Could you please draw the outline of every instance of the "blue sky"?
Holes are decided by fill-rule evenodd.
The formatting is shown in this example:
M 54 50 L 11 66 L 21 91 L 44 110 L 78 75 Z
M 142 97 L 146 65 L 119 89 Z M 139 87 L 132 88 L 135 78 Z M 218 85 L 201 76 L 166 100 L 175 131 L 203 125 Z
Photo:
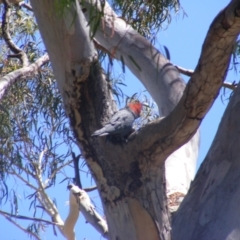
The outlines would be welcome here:
M 187 15 L 183 17 L 183 12 L 175 16 L 172 16 L 172 21 L 166 30 L 159 32 L 156 47 L 161 49 L 164 44 L 169 49 L 172 63 L 187 69 L 194 69 L 198 61 L 201 52 L 201 48 L 211 22 L 221 9 L 222 9 L 230 2 L 226 0 L 213 0 L 209 1 L 205 0 L 202 1 L 198 0 L 191 1 L 181 0 L 181 4 Z M 201 140 L 200 153 L 198 163 L 198 167 L 203 160 L 211 144 L 225 108 L 227 104 L 227 99 L 231 91 L 227 90 L 225 96 L 222 89 L 218 98 L 204 120 L 201 126 Z M 27 239 L 25 234 L 9 223 L 0 215 L 1 229 L 1 238 L 7 240 L 22 240 Z M 88 240 L 103 239 L 90 225 L 86 223 L 82 215 L 76 225 L 76 231 L 77 239 L 84 239 Z M 68 199 L 68 193 L 64 186 L 61 185 L 56 187 L 55 192 L 50 192 L 50 196 L 57 199 L 59 209 L 63 219 L 67 218 L 68 206 L 65 204 Z M 140 92 L 145 89 L 129 71 L 126 71 L 125 80 L 127 87 L 122 88 L 129 95 L 136 92 Z M 82 174 L 83 187 L 87 187 L 94 184 L 90 176 L 86 174 Z M 42 239 L 50 240 L 51 239 L 64 239 L 59 233 L 57 238 L 53 237 L 52 228 L 50 227 Z M 100 213 L 102 213 L 98 195 L 97 195 L 96 191 L 90 194 L 92 199 L 100 209 Z M 231 70 L 226 79 L 229 82 L 238 80 L 238 75 Z M 18 214 L 27 215 L 29 211 L 28 206 L 24 206 L 24 198 L 22 204 L 22 211 Z M 115 71 L 115 75 L 121 74 L 121 64 L 116 64 Z M 183 77 L 187 82 L 188 78 Z M 4 210 L 4 205 L 0 208 Z

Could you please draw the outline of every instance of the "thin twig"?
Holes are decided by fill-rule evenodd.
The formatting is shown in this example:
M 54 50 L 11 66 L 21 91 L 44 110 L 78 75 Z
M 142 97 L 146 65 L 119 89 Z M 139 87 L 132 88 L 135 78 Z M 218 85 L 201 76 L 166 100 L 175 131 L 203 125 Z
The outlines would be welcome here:
M 12 165 L 16 167 L 22 171 L 26 173 L 26 175 L 28 175 L 32 177 L 34 179 L 35 179 L 35 175 L 29 171 L 25 168 L 22 167 L 15 163 L 12 163 Z
M 47 183 L 48 182 L 53 178 L 54 178 L 54 177 L 57 173 L 58 172 L 63 168 L 68 165 L 72 163 L 73 161 L 74 160 L 70 160 L 68 161 L 60 166 L 61 167 L 56 168 L 53 172 L 48 179 L 45 180 L 45 186 Z
M 193 75 L 194 71 L 189 69 L 186 69 L 176 65 L 174 65 L 178 70 L 179 72 L 187 76 L 191 77 Z
M 2 34 L 6 44 L 13 53 L 16 54 L 16 57 L 19 58 L 22 63 L 23 67 L 25 67 L 29 65 L 28 57 L 27 57 L 26 53 L 15 44 L 11 38 L 9 31 L 9 23 L 11 12 L 10 6 L 8 2 L 9 1 L 3 0 L 4 7 L 4 11 L 2 19 Z
M 175 66 L 178 70 L 181 73 L 187 76 L 191 77 L 193 75 L 194 71 L 192 70 L 183 68 L 179 66 L 175 65 Z M 234 90 L 236 89 L 238 84 L 234 83 L 224 82 L 223 81 L 222 86 L 229 89 Z
M 38 222 L 42 222 L 48 224 L 55 225 L 59 225 L 61 224 L 50 221 L 38 218 L 25 216 L 19 215 L 14 215 L 4 211 L 0 210 L 0 214 L 4 215 L 4 216 L 8 215 L 7 216 L 19 219 L 26 220 L 30 220 Z
M 83 190 L 86 192 L 90 192 L 96 190 L 97 188 L 97 186 L 93 186 L 93 187 L 84 188 Z
M 223 82 L 223 87 L 233 90 L 235 90 L 236 89 L 238 84 L 235 83 Z
M 12 172 L 8 172 L 8 174 L 14 175 L 22 181 L 29 187 L 35 190 L 36 192 L 38 189 L 36 187 L 31 184 L 19 174 L 18 174 L 14 171 Z
M 36 235 L 36 234 L 32 232 L 27 229 L 23 228 L 22 226 L 18 224 L 9 217 L 4 215 L 3 215 L 6 219 L 20 229 L 26 233 L 34 237 L 35 239 L 40 240 L 42 239 Z

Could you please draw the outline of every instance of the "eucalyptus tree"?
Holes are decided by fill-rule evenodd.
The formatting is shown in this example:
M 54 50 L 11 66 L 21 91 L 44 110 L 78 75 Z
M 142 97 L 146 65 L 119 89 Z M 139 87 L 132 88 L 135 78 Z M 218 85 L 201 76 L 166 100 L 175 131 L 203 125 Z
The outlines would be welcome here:
M 78 2 L 74 0 L 42 1 L 31 0 L 32 8 L 28 4 L 16 1 L 16 5 L 11 9 L 8 1 L 3 1 L 3 11 L 2 34 L 7 51 L 13 52 L 8 56 L 7 65 L 11 59 L 10 70 L 4 64 L 0 86 L 0 94 L 2 101 L 6 101 L 1 110 L 4 124 L 1 130 L 4 134 L 2 153 L 2 175 L 11 174 L 23 181 L 34 191 L 30 197 L 40 204 L 43 209 L 51 218 L 52 222 L 44 222 L 56 226 L 66 239 L 76 239 L 73 228 L 81 210 L 87 220 L 105 237 L 111 239 L 238 239 L 239 234 L 238 185 L 236 181 L 239 175 L 237 160 L 239 136 L 238 131 L 239 97 L 238 88 L 234 91 L 218 132 L 209 152 L 188 191 L 191 182 L 194 176 L 199 140 L 198 128 L 214 101 L 224 81 L 240 29 L 240 1 L 233 0 L 216 17 L 211 24 L 197 65 L 187 85 L 183 81 L 179 72 L 185 70 L 173 66 L 169 60 L 153 46 L 151 36 L 155 34 L 161 26 L 162 22 L 170 19 L 170 10 L 178 11 L 180 6 L 178 1 L 107 1 L 87 0 Z M 107 122 L 117 109 L 113 86 L 100 64 L 100 54 L 106 54 L 111 59 L 118 59 L 124 68 L 128 67 L 143 84 L 159 108 L 159 117 L 142 126 L 129 136 L 126 143 L 107 142 L 102 138 L 94 138 L 90 135 Z M 46 193 L 46 189 L 54 184 L 57 173 L 73 162 L 76 170 L 75 184 L 69 184 L 70 195 L 69 202 L 70 211 L 67 219 L 63 221 L 54 202 Z M 29 42 L 29 36 L 34 37 L 35 31 L 19 39 L 18 28 L 13 32 L 8 25 L 16 21 L 10 17 L 10 11 L 16 11 L 15 18 L 19 20 L 18 14 L 30 14 L 16 9 L 20 7 L 32 10 L 48 53 L 56 80 L 52 80 L 50 64 L 41 66 L 49 61 L 48 56 L 43 54 L 40 46 L 34 51 L 35 43 Z M 70 155 L 73 143 L 77 145 L 96 183 L 102 202 L 105 218 L 96 212 L 77 177 L 79 156 Z M 69 150 L 63 155 L 58 155 L 54 152 L 60 145 L 56 140 L 60 135 Z M 24 229 L 38 239 L 39 229 L 36 225 L 31 229 Z M 178 210 L 179 200 L 185 196 L 184 200 Z M 48 126 L 47 131 L 41 127 L 42 122 Z M 27 38 L 27 43 L 18 46 L 14 42 L 19 44 Z M 66 126 L 68 118 L 72 133 Z M 9 93 L 13 95 L 14 102 L 10 101 Z M 19 83 L 18 78 L 26 79 Z M 60 108 L 63 103 L 65 112 Z M 9 220 L 9 215 L 2 213 Z M 38 117 L 41 121 L 33 121 Z M 25 114 L 17 115 L 18 111 Z M 39 69 L 38 75 L 34 74 Z

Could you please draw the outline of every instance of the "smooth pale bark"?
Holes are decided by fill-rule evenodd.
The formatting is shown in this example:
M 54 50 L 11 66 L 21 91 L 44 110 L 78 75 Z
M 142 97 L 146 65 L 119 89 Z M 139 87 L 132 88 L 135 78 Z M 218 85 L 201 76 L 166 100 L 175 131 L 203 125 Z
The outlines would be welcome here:
M 240 126 L 239 122 L 240 116 L 240 88 L 239 84 L 237 90 L 231 98 L 220 124 L 215 138 L 207 155 L 196 176 L 196 178 L 192 184 L 188 194 L 179 209 L 173 221 L 173 239 L 176 240 L 180 239 L 189 240 L 240 240 L 240 210 L 239 206 L 240 196 L 240 153 L 239 149 L 240 139 Z
M 166 118 L 157 120 L 147 125 L 138 131 L 132 134 L 127 144 L 122 145 L 106 142 L 104 138 L 92 138 L 91 133 L 105 123 L 109 118 L 115 107 L 112 99 L 109 86 L 97 63 L 93 49 L 82 14 L 77 7 L 77 17 L 74 11 L 62 16 L 56 14 L 53 2 L 45 0 L 40 1 L 31 0 L 43 39 L 49 52 L 50 57 L 71 125 L 84 157 L 96 181 L 103 205 L 109 227 L 109 233 L 110 239 L 141 239 L 141 235 L 146 239 L 171 239 L 171 227 L 165 193 L 165 185 L 164 162 L 171 153 L 188 141 L 195 133 L 203 118 L 214 101 L 225 77 L 233 47 L 240 29 L 240 20 L 237 15 L 239 11 L 238 1 L 232 1 L 225 11 L 219 14 L 212 24 L 204 44 L 199 63 L 178 105 Z M 156 69 L 177 87 L 182 85 L 181 81 L 175 79 L 177 72 L 173 66 L 166 61 L 160 68 L 155 62 Z M 157 81 L 149 79 L 158 88 Z M 152 60 L 149 55 L 148 62 Z

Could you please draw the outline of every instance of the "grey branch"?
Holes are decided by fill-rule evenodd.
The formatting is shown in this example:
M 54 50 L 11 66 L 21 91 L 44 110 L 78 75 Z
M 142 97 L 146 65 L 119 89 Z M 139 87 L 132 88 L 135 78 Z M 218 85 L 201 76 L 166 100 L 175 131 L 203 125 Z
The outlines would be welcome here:
M 41 66 L 49 61 L 49 57 L 48 54 L 46 54 L 41 57 L 34 63 L 30 64 L 29 66 L 25 67 L 22 68 L 9 73 L 2 78 L 0 80 L 0 101 L 6 93 L 8 88 L 16 81 L 20 78 L 22 77 L 26 77 L 28 75 L 35 73 Z

